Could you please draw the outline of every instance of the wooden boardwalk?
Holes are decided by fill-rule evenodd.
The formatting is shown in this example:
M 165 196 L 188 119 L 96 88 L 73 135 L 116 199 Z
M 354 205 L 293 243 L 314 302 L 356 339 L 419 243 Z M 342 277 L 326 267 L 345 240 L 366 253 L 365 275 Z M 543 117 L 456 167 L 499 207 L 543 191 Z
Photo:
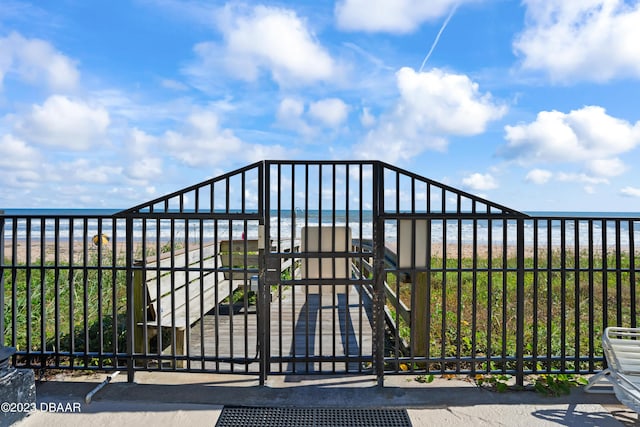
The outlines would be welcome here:
M 271 373 L 290 372 L 296 373 L 331 372 L 358 372 L 366 368 L 360 359 L 370 359 L 372 352 L 372 328 L 371 301 L 366 292 L 362 291 L 360 285 L 338 286 L 321 286 L 294 285 L 283 288 L 273 294 L 270 312 Z M 258 327 L 255 306 L 250 306 L 248 313 L 241 307 L 230 313 L 209 313 L 191 327 L 188 340 L 189 355 L 193 357 L 217 357 L 220 361 L 205 361 L 204 369 L 234 372 L 259 372 L 257 335 Z M 203 363 L 191 361 L 188 367 L 192 369 L 200 369 Z

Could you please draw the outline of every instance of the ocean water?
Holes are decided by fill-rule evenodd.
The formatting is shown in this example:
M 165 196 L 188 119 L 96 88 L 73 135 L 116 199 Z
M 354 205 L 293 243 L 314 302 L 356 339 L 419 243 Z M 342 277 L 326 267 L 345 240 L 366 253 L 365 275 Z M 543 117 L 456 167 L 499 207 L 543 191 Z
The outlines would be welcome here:
M 533 219 L 525 221 L 525 244 L 531 245 L 537 237 L 538 245 L 581 247 L 590 244 L 596 247 L 620 245 L 627 248 L 632 240 L 638 248 L 640 244 L 640 213 L 608 212 L 529 212 L 533 217 L 538 219 L 536 228 Z M 26 239 L 28 235 L 33 240 L 78 239 L 102 233 L 119 241 L 125 241 L 125 220 L 110 218 L 120 209 L 4 209 L 4 215 L 0 217 L 4 239 Z M 224 220 L 206 220 L 160 219 L 134 220 L 133 239 L 141 240 L 144 234 L 146 239 L 173 240 L 187 239 L 195 241 L 217 239 L 254 239 L 258 237 L 258 221 Z M 269 233 L 272 239 L 288 239 L 300 237 L 302 227 L 323 225 L 350 226 L 354 239 L 371 239 L 373 232 L 373 217 L 371 211 L 315 211 L 299 211 L 283 210 L 271 212 Z M 436 243 L 487 244 L 490 240 L 494 244 L 516 245 L 516 221 L 489 220 L 431 220 L 431 241 Z M 396 243 L 398 234 L 398 221 L 386 220 L 384 230 L 384 240 Z

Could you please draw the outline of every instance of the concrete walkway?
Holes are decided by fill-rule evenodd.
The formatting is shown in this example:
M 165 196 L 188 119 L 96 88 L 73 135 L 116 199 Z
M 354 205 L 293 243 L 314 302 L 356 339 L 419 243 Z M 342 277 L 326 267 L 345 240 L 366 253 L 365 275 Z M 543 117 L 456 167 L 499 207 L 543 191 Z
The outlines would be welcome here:
M 96 394 L 89 405 L 84 402 L 85 396 L 106 378 L 106 374 L 86 376 L 67 375 L 37 384 L 38 410 L 16 424 L 17 427 L 56 426 L 123 426 L 127 425 L 150 426 L 215 426 L 224 405 L 311 408 L 402 408 L 407 410 L 413 426 L 552 426 L 640 426 L 636 413 L 619 404 L 613 395 L 584 393 L 581 389 L 576 389 L 568 396 L 548 397 L 529 391 L 498 393 L 477 387 L 471 381 L 438 379 L 429 384 L 417 383 L 412 376 L 385 376 L 385 387 L 379 388 L 372 377 L 311 377 L 271 376 L 265 387 L 260 387 L 255 377 L 232 375 L 161 373 L 136 373 L 136 384 L 126 383 L 126 375 L 117 376 L 113 381 Z

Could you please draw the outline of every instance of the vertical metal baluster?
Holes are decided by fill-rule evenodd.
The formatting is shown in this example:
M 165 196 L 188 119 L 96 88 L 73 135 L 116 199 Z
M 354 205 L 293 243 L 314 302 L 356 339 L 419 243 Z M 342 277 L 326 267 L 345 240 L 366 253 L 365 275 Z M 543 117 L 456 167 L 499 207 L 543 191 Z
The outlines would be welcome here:
M 318 236 L 318 246 L 316 250 L 319 254 L 318 256 L 319 268 L 319 292 L 318 315 L 317 329 L 316 332 L 319 342 L 317 354 L 319 356 L 323 355 L 323 309 L 322 305 L 324 288 L 325 286 L 323 282 L 326 278 L 323 272 L 324 258 L 321 253 L 323 245 L 322 227 L 323 221 L 323 206 L 322 202 L 323 188 L 323 165 L 318 163 L 318 223 L 319 227 Z M 321 361 L 318 364 L 318 371 L 322 372 L 323 365 Z
M 40 343 L 39 343 L 41 351 L 40 365 L 41 369 L 46 367 L 46 356 L 45 354 L 47 349 L 46 336 L 47 306 L 46 291 L 47 285 L 46 274 L 47 270 L 46 257 L 46 218 L 43 216 L 40 220 L 40 232 L 39 236 L 40 240 Z M 0 254 L 0 263 L 4 263 L 4 261 L 1 251 Z M 4 307 L 2 301 L 0 301 L 0 307 Z M 0 346 L 3 345 L 3 340 L 0 340 Z M 1 286 L 0 287 L 0 292 L 4 292 Z M 0 233 L 4 233 L 3 232 L 0 226 Z M 2 276 L 3 272 L 0 272 L 0 276 Z M 0 323 L 0 328 L 4 327 Z
M 282 185 L 282 168 L 281 164 L 277 164 L 277 230 L 278 240 L 277 247 L 278 257 L 283 252 L 281 247 L 282 237 L 282 229 L 281 225 L 282 221 L 282 194 L 283 190 Z M 282 289 L 282 285 L 279 280 L 277 288 L 278 302 L 278 357 L 280 358 L 279 367 L 279 371 L 282 372 L 283 368 L 282 358 L 283 354 L 283 320 Z M 282 258 L 279 258 L 280 264 L 286 260 Z
M 517 332 L 516 341 L 516 384 L 521 387 L 524 386 L 524 329 L 525 321 L 524 317 L 525 279 L 525 253 L 524 220 L 519 218 L 516 225 L 517 231 L 517 283 L 516 298 L 517 304 L 516 313 L 516 328 Z
M 553 294 L 553 277 L 554 273 L 553 264 L 553 232 L 552 234 L 553 222 L 550 218 L 546 220 L 547 228 L 547 247 L 546 251 L 547 257 L 547 270 L 546 274 L 547 282 L 547 290 L 546 294 L 547 300 L 547 316 L 546 335 L 547 339 L 546 341 L 547 371 L 549 372 L 553 370 L 552 351 L 553 351 L 552 346 L 553 304 L 552 306 L 553 300 L 552 296 Z
M 373 236 L 374 282 L 373 314 L 374 318 L 374 337 L 373 341 L 374 365 L 378 386 L 382 387 L 384 383 L 384 315 L 385 293 L 384 289 L 385 273 L 384 257 L 385 253 L 384 240 L 384 230 L 385 222 L 382 216 L 385 212 L 385 204 L 384 197 L 385 181 L 383 166 L 379 161 L 373 164 L 373 180 L 372 184 L 373 198 Z
M 488 252 L 487 256 L 488 260 L 487 270 L 488 274 L 487 287 L 487 294 L 488 298 L 487 303 L 487 356 L 486 354 L 487 361 L 486 372 L 488 373 L 493 372 L 492 360 L 493 348 L 492 344 L 493 334 L 493 327 L 492 323 L 493 309 L 492 305 L 493 303 L 493 245 L 493 220 L 488 218 Z M 487 205 L 487 214 L 491 208 Z
M 581 315 L 580 302 L 580 241 L 579 233 L 580 225 L 580 221 L 576 219 L 574 222 L 574 341 L 574 355 L 575 359 L 574 366 L 574 371 L 578 374 L 580 371 L 580 313 Z
M 532 358 L 533 372 L 538 373 L 539 341 L 539 330 L 538 326 L 539 304 L 539 291 L 538 287 L 539 279 L 539 244 L 538 227 L 539 223 L 537 218 L 532 220 L 533 228 L 533 262 L 532 269 L 533 279 L 532 283 L 533 301 L 533 321 L 532 326 L 533 330 L 532 349 Z
M 0 318 L 0 346 L 6 345 L 6 340 L 5 333 L 6 329 L 5 320 L 6 307 L 5 302 L 5 261 L 5 228 L 6 222 L 4 214 L 4 211 L 0 211 L 0 307 L 3 307 L 3 314 Z M 10 235 L 12 242 L 16 240 L 15 235 Z M 11 329 L 13 329 L 13 325 L 12 323 Z M 11 309 L 13 312 L 13 307 Z
M 636 277 L 635 254 L 634 229 L 634 221 L 628 220 L 629 245 L 628 249 L 629 253 L 629 269 L 630 291 L 630 306 L 631 327 L 637 327 L 637 314 L 636 291 Z
M 209 281 L 209 275 L 211 274 L 215 275 L 216 273 L 209 270 L 209 266 L 205 264 L 205 256 L 204 252 L 205 244 L 205 225 L 203 217 L 198 219 L 199 241 L 199 273 L 198 271 L 200 286 L 199 311 L 200 317 L 198 324 L 199 328 L 200 342 L 200 370 L 205 371 L 205 345 L 207 340 L 206 338 L 204 329 L 206 312 L 204 306 L 204 284 L 205 276 Z M 217 258 L 217 250 L 211 255 Z M 197 202 L 195 206 L 199 206 Z M 215 288 L 217 292 L 217 286 Z
M 602 289 L 602 299 L 603 303 L 602 305 L 603 319 L 602 330 L 609 326 L 608 299 L 608 261 L 607 238 L 607 221 L 603 219 L 601 222 L 601 237 L 602 244 L 601 251 L 602 263 L 601 267 Z
M 478 219 L 474 218 L 472 221 L 472 227 L 473 231 L 472 238 L 472 306 L 471 329 L 471 357 L 472 361 L 471 366 L 471 375 L 475 377 L 477 366 L 476 360 L 477 350 L 477 330 L 478 290 L 477 282 L 478 280 L 478 261 L 477 257 L 478 249 Z M 472 202 L 472 214 L 476 215 L 476 203 L 474 199 Z
M 310 335 L 309 322 L 310 318 L 309 301 L 309 285 L 307 281 L 304 286 L 305 292 L 305 303 L 303 307 L 305 307 L 305 372 L 309 372 L 309 359 Z M 308 233 L 309 215 L 309 177 L 310 179 L 309 170 L 309 165 L 305 163 L 305 194 L 307 195 L 305 198 L 305 237 L 307 257 L 304 258 L 306 271 L 309 272 L 309 263 L 308 252 L 310 252 L 308 247 L 309 243 Z
M 89 347 L 89 333 L 88 329 L 89 325 L 88 310 L 89 310 L 88 291 L 90 285 L 89 280 L 88 244 L 89 237 L 88 234 L 88 218 L 84 217 L 83 220 L 82 247 L 82 261 L 83 305 L 83 324 L 84 346 L 84 367 L 87 367 L 89 363 L 88 357 Z M 100 235 L 98 240 L 100 241 Z
M 31 322 L 32 318 L 32 306 L 31 302 L 32 298 L 32 252 L 32 218 L 28 217 L 26 219 L 26 249 L 25 272 L 25 277 L 26 293 L 25 297 L 26 301 L 26 317 L 25 321 L 26 335 L 26 340 L 27 366 L 31 366 L 32 362 L 31 351 L 32 347 L 32 338 L 31 334 L 32 326 Z
M 614 220 L 615 228 L 615 257 L 616 279 L 616 317 L 618 325 L 623 325 L 627 322 L 623 318 L 622 306 L 624 303 L 623 299 L 622 280 L 621 241 L 621 236 L 620 219 Z
M 75 313 L 74 309 L 75 305 L 75 273 L 76 273 L 74 248 L 75 238 L 74 236 L 75 232 L 75 222 L 73 218 L 69 218 L 69 237 L 68 241 L 69 247 L 69 319 L 70 348 L 69 347 L 70 356 L 70 365 L 72 369 L 74 367 L 75 339 L 74 328 L 75 330 Z
M 462 307 L 462 296 L 463 292 L 462 285 L 462 247 L 463 243 L 462 238 L 462 229 L 463 223 L 461 218 L 459 216 L 457 223 L 457 269 L 456 273 L 457 277 L 457 295 L 456 318 L 456 333 L 458 338 L 456 344 L 456 355 L 457 359 L 456 366 L 456 372 L 460 373 L 461 366 L 460 361 L 462 354 L 461 346 L 462 328 L 462 323 L 461 323 L 463 314 Z M 456 213 L 458 217 L 461 213 L 461 195 L 457 194 L 457 202 Z
M 595 345 L 596 339 L 594 335 L 595 300 L 594 283 L 594 243 L 593 239 L 594 229 L 594 223 L 593 219 L 589 219 L 588 222 L 588 296 L 588 311 L 589 319 L 588 324 L 589 338 L 589 370 L 591 373 L 595 369 L 594 362 Z
M 291 314 L 292 312 L 291 320 L 292 342 L 289 357 L 295 356 L 296 342 L 295 324 L 296 314 L 296 295 L 297 287 L 295 283 L 295 267 L 296 259 L 292 257 L 291 278 L 293 281 L 291 287 Z M 296 183 L 295 173 L 296 167 L 295 163 L 292 163 L 291 168 L 291 209 L 292 227 L 291 232 L 292 236 L 291 253 L 296 252 L 296 240 L 297 220 L 295 195 Z M 291 363 L 293 373 L 296 373 L 297 363 Z
M 97 217 L 97 233 L 98 237 L 97 256 L 97 265 L 96 269 L 97 275 L 97 320 L 99 324 L 98 327 L 98 352 L 99 356 L 98 361 L 98 367 L 102 369 L 103 367 L 103 357 L 104 347 L 103 343 L 104 339 L 103 301 L 103 264 L 102 260 L 103 254 L 103 244 L 102 240 L 103 228 L 103 217 Z
M 347 281 L 350 281 L 353 275 L 351 272 L 355 261 L 353 254 L 353 240 L 354 236 L 350 232 L 350 177 L 349 173 L 350 169 L 350 164 L 344 164 L 345 188 L 345 225 L 346 229 L 344 246 L 349 254 L 345 266 L 345 274 L 347 277 Z M 351 323 L 351 317 L 349 297 L 351 287 L 359 294 L 361 290 L 361 275 L 354 284 L 348 286 L 345 292 L 345 312 L 344 321 L 345 323 L 344 332 L 346 336 L 347 330 L 352 330 L 348 327 Z M 347 335 L 344 348 L 346 358 L 345 367 L 345 372 L 351 372 L 349 361 L 352 359 L 349 336 Z M 362 344 L 362 338 L 359 334 L 355 341 Z M 349 234 L 351 234 L 351 240 L 349 240 Z
M 561 219 L 560 222 L 561 245 L 560 252 L 560 264 L 561 286 L 561 295 L 565 296 L 566 294 L 567 277 L 566 264 L 566 223 L 565 219 Z M 561 353 L 560 357 L 561 361 L 561 372 L 565 372 L 566 368 L 566 326 L 566 299 L 563 297 L 561 301 L 561 325 L 560 329 L 561 337 Z

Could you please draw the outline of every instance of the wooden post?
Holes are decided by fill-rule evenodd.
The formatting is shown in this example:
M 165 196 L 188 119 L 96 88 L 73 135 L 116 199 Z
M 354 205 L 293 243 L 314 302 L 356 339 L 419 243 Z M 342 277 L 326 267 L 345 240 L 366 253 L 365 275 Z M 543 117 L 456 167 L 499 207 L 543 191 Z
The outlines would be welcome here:
M 135 261 L 134 264 L 135 267 L 133 273 L 133 303 L 134 349 L 135 353 L 141 353 L 145 351 L 143 327 L 141 325 L 144 321 L 146 311 L 144 305 L 144 293 L 145 287 L 143 281 L 143 272 L 141 268 L 143 262 L 139 261 Z
M 411 328 L 412 335 L 411 338 L 411 345 L 414 352 L 414 356 L 421 357 L 427 356 L 429 343 L 427 334 L 428 314 L 428 305 L 427 272 L 415 272 L 415 282 L 413 291 L 415 294 L 415 304 L 411 308 L 414 323 Z

